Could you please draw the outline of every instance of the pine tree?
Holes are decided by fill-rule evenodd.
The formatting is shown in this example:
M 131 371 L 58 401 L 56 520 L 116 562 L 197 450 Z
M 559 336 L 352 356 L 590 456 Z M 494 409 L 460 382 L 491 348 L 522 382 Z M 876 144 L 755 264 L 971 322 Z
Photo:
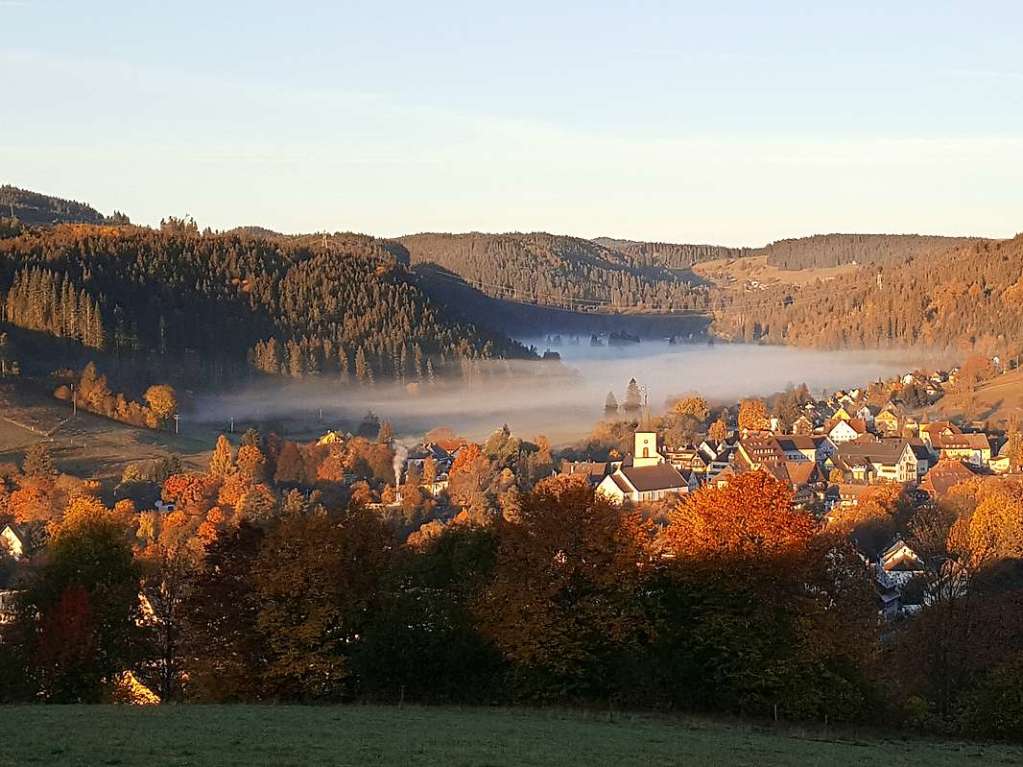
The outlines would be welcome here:
M 26 453 L 23 464 L 23 470 L 24 474 L 30 477 L 41 478 L 47 478 L 56 474 L 56 469 L 53 460 L 47 447 L 42 443 L 36 443 L 30 447 Z
M 619 409 L 619 404 L 613 391 L 610 391 L 607 396 L 605 403 L 605 413 L 609 415 L 616 414 Z
M 225 435 L 221 434 L 217 440 L 215 448 L 211 456 L 209 466 L 209 474 L 215 477 L 225 477 L 233 471 L 234 467 L 233 453 L 231 445 Z

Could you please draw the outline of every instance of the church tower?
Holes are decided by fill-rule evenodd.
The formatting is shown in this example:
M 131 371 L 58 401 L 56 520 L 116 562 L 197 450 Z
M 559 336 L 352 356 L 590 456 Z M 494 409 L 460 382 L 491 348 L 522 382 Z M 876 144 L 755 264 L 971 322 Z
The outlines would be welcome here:
M 633 457 L 633 466 L 638 468 L 658 465 L 664 463 L 664 457 L 658 452 L 657 443 L 657 432 L 638 431 L 635 433 Z

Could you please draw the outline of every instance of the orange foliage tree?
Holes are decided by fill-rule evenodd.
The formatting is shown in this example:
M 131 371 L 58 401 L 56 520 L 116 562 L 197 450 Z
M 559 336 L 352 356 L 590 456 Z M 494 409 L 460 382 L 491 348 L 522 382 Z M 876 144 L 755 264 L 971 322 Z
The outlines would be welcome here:
M 637 515 L 624 512 L 595 494 L 583 477 L 554 477 L 542 481 L 522 499 L 518 521 L 499 525 L 499 551 L 493 579 L 477 607 L 481 629 L 524 674 L 543 687 L 535 692 L 543 696 L 555 688 L 580 693 L 598 693 L 606 682 L 599 669 L 613 657 L 640 643 L 646 627 L 636 594 L 646 556 L 647 527 Z
M 683 498 L 670 515 L 670 522 L 664 534 L 664 540 L 669 550 L 678 557 L 698 559 L 717 556 L 769 556 L 807 545 L 816 530 L 816 524 L 808 513 L 792 510 L 792 493 L 788 486 L 763 472 L 751 472 L 730 478 L 726 486 L 707 486 Z

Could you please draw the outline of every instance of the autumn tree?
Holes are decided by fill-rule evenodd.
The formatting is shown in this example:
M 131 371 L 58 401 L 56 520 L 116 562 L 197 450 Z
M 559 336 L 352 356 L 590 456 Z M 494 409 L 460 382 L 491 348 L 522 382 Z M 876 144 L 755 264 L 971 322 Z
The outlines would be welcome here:
M 422 546 L 401 552 L 381 583 L 379 605 L 369 616 L 358 651 L 352 656 L 352 666 L 361 684 L 373 699 L 392 700 L 396 697 L 419 703 L 479 703 L 503 697 L 502 683 L 506 669 L 501 653 L 479 630 L 473 610 L 477 595 L 486 588 L 494 569 L 497 553 L 497 538 L 493 528 L 436 525 L 440 528 L 435 535 L 422 536 Z
M 265 476 L 266 468 L 266 458 L 261 449 L 254 445 L 242 445 L 238 451 L 236 463 L 239 471 L 242 475 L 251 481 L 256 482 L 262 481 Z
M 467 511 L 477 524 L 483 524 L 490 520 L 493 499 L 489 492 L 492 479 L 492 470 L 491 463 L 478 444 L 470 443 L 458 451 L 449 473 L 449 482 L 448 491 L 454 503 Z
M 207 702 L 257 701 L 263 699 L 266 651 L 266 642 L 257 625 L 261 601 L 253 586 L 252 569 L 261 548 L 264 531 L 242 520 L 239 525 L 212 539 L 205 549 L 204 566 L 200 568 L 186 597 L 184 608 L 183 665 L 189 680 L 189 695 L 192 700 Z
M 522 499 L 519 521 L 499 527 L 499 546 L 493 579 L 478 606 L 481 631 L 500 648 L 532 695 L 543 697 L 556 690 L 573 695 L 600 695 L 606 692 L 616 663 L 644 636 L 646 626 L 637 605 L 636 592 L 644 559 L 645 526 L 638 516 L 626 513 L 596 496 L 583 477 L 556 477 L 542 481 Z
M 304 484 L 306 480 L 302 456 L 297 444 L 287 439 L 283 445 L 278 459 L 274 476 L 274 481 L 280 484 Z
M 144 398 L 152 413 L 160 425 L 166 424 L 177 412 L 178 405 L 175 391 L 171 386 L 164 384 L 150 386 L 145 392 Z
M 82 496 L 71 503 L 61 523 L 54 528 L 48 547 L 48 558 L 23 596 L 21 620 L 34 621 L 39 628 L 31 636 L 36 678 L 41 698 L 54 702 L 99 702 L 106 685 L 138 659 L 140 647 L 137 624 L 139 613 L 138 592 L 139 572 L 129 544 L 131 532 L 128 521 L 120 518 L 93 498 Z
M 709 417 L 710 413 L 709 407 L 706 401 L 703 397 L 696 394 L 691 394 L 678 399 L 672 406 L 671 411 L 676 416 L 684 418 L 691 418 L 702 425 Z
M 210 457 L 209 470 L 210 475 L 217 477 L 225 477 L 232 472 L 234 468 L 233 451 L 230 443 L 225 435 L 219 435 L 213 452 Z
M 50 478 L 57 473 L 53 460 L 48 449 L 44 443 L 35 443 L 27 450 L 23 463 L 23 471 L 26 476 L 38 479 Z
M 373 515 L 354 511 L 339 524 L 322 514 L 290 516 L 283 519 L 268 536 L 254 568 L 254 582 L 260 605 L 257 626 L 266 639 L 268 655 L 267 680 L 278 695 L 293 700 L 337 700 L 343 692 L 350 673 L 349 657 L 358 640 L 370 609 L 377 600 L 379 580 L 390 562 L 392 537 L 382 522 Z
M 738 426 L 740 430 L 747 431 L 758 431 L 765 430 L 769 427 L 769 423 L 767 409 L 765 404 L 762 399 L 744 399 L 740 403 L 738 417 Z
M 659 543 L 670 557 L 661 559 L 647 591 L 656 637 L 647 663 L 667 671 L 650 679 L 651 686 L 676 704 L 769 714 L 776 710 L 792 718 L 859 718 L 869 706 L 872 694 L 863 670 L 869 662 L 876 622 L 872 584 L 859 556 L 839 539 L 817 537 L 815 521 L 805 512 L 792 509 L 790 488 L 762 471 L 733 476 L 725 487 L 708 486 L 678 501 Z
M 719 418 L 710 425 L 708 432 L 708 438 L 716 442 L 723 442 L 727 439 L 728 433 L 728 424 L 721 418 Z
M 140 527 L 141 539 L 137 560 L 142 573 L 142 591 L 149 607 L 144 622 L 150 636 L 153 659 L 153 686 L 163 701 L 181 700 L 182 696 L 182 640 L 185 606 L 193 575 L 198 568 L 203 554 L 202 541 L 195 535 L 203 517 L 190 515 L 179 509 L 167 515 L 150 512 L 146 516 L 150 524 Z

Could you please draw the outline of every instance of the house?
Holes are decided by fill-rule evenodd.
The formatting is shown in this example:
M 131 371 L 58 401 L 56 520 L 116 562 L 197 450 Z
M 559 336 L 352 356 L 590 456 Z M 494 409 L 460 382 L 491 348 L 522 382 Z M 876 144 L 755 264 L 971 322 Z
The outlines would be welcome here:
M 827 483 L 817 463 L 809 461 L 801 460 L 799 461 L 787 461 L 777 464 L 766 464 L 759 469 L 769 474 L 778 480 L 788 485 L 793 493 L 793 506 L 802 507 L 823 496 Z
M 453 463 L 453 457 L 451 453 L 440 445 L 433 442 L 427 442 L 409 450 L 406 462 L 406 473 L 410 467 L 415 467 L 422 477 L 424 467 L 427 461 L 432 459 L 435 467 L 435 475 L 448 474 Z
M 947 458 L 940 460 L 934 467 L 929 470 L 920 485 L 919 490 L 925 493 L 933 500 L 937 500 L 947 495 L 953 487 L 976 476 L 976 472 L 968 467 L 962 460 Z
M 899 429 L 899 418 L 897 414 L 890 409 L 885 409 L 875 415 L 874 420 L 874 427 L 878 432 L 888 434 L 898 433 Z
M 831 416 L 831 420 L 837 420 L 848 421 L 854 418 L 846 407 L 847 403 L 852 408 L 852 401 L 848 397 L 848 395 L 844 395 L 839 401 L 841 403 Z
M 592 487 L 596 487 L 601 481 L 611 473 L 612 468 L 610 463 L 606 462 L 574 461 L 562 460 L 560 470 L 560 474 L 571 476 L 582 475 L 586 477 L 587 481 Z
M 877 409 L 869 405 L 863 405 L 855 412 L 855 417 L 864 421 L 868 429 L 873 428 L 877 413 Z
M 852 441 L 868 433 L 866 423 L 861 419 L 837 419 L 833 418 L 825 427 L 826 434 L 834 444 L 839 445 L 844 442 Z
M 741 471 L 756 471 L 766 464 L 779 464 L 785 461 L 786 457 L 774 436 L 770 434 L 752 433 L 738 441 L 733 462 L 737 469 Z
M 13 622 L 17 614 L 17 602 L 19 591 L 7 589 L 5 590 L 0 590 L 0 625 Z
M 1012 440 L 1006 438 L 998 450 L 997 455 L 992 456 L 988 463 L 988 468 L 993 472 L 1000 474 L 1005 474 L 1013 470 Z
M 983 433 L 951 434 L 947 435 L 940 433 L 931 435 L 931 448 L 941 458 L 961 459 L 979 467 L 987 466 L 992 454 L 990 442 L 987 436 Z
M 685 447 L 665 450 L 666 463 L 669 463 L 681 473 L 692 472 L 700 476 L 705 476 L 711 461 L 696 447 L 690 445 Z
M 962 430 L 957 426 L 949 421 L 936 421 L 934 422 L 921 423 L 919 426 L 919 436 L 927 445 L 931 445 L 934 437 L 946 437 L 958 434 L 962 434 Z
M 828 486 L 824 498 L 825 509 L 829 512 L 826 516 L 826 520 L 830 523 L 835 521 L 835 517 L 830 512 L 839 509 L 851 508 L 859 505 L 861 498 L 872 491 L 871 486 L 862 484 L 840 483 Z
M 806 414 L 802 414 L 797 418 L 795 419 L 791 427 L 792 433 L 798 435 L 808 435 L 813 433 L 815 427 L 813 421 Z
M 905 483 L 918 481 L 926 471 L 929 464 L 925 463 L 921 464 L 919 457 L 921 446 L 914 447 L 909 441 L 897 438 L 881 438 L 867 436 L 840 444 L 833 460 L 837 468 L 858 481 L 885 481 Z
M 875 577 L 882 616 L 888 620 L 914 614 L 922 608 L 923 591 L 917 599 L 907 598 L 907 587 L 914 579 L 926 574 L 926 568 L 922 558 L 918 555 L 900 537 L 879 556 L 875 569 Z
M 26 532 L 12 523 L 6 525 L 0 532 L 0 546 L 5 547 L 12 557 L 17 560 L 25 557 L 29 548 L 29 540 Z
M 630 459 L 601 481 L 597 487 L 596 493 L 617 503 L 658 501 L 670 496 L 691 492 L 699 486 L 696 474 L 688 471 L 686 477 L 664 459 L 658 448 L 656 432 L 636 432 L 634 438 L 634 451 Z
M 837 446 L 825 435 L 818 435 L 806 436 L 793 434 L 776 436 L 776 442 L 788 461 L 807 461 L 822 464 L 836 452 Z
M 708 467 L 707 476 L 713 476 L 731 465 L 735 449 L 734 444 L 729 442 L 718 442 L 711 440 L 704 440 L 697 448 Z

